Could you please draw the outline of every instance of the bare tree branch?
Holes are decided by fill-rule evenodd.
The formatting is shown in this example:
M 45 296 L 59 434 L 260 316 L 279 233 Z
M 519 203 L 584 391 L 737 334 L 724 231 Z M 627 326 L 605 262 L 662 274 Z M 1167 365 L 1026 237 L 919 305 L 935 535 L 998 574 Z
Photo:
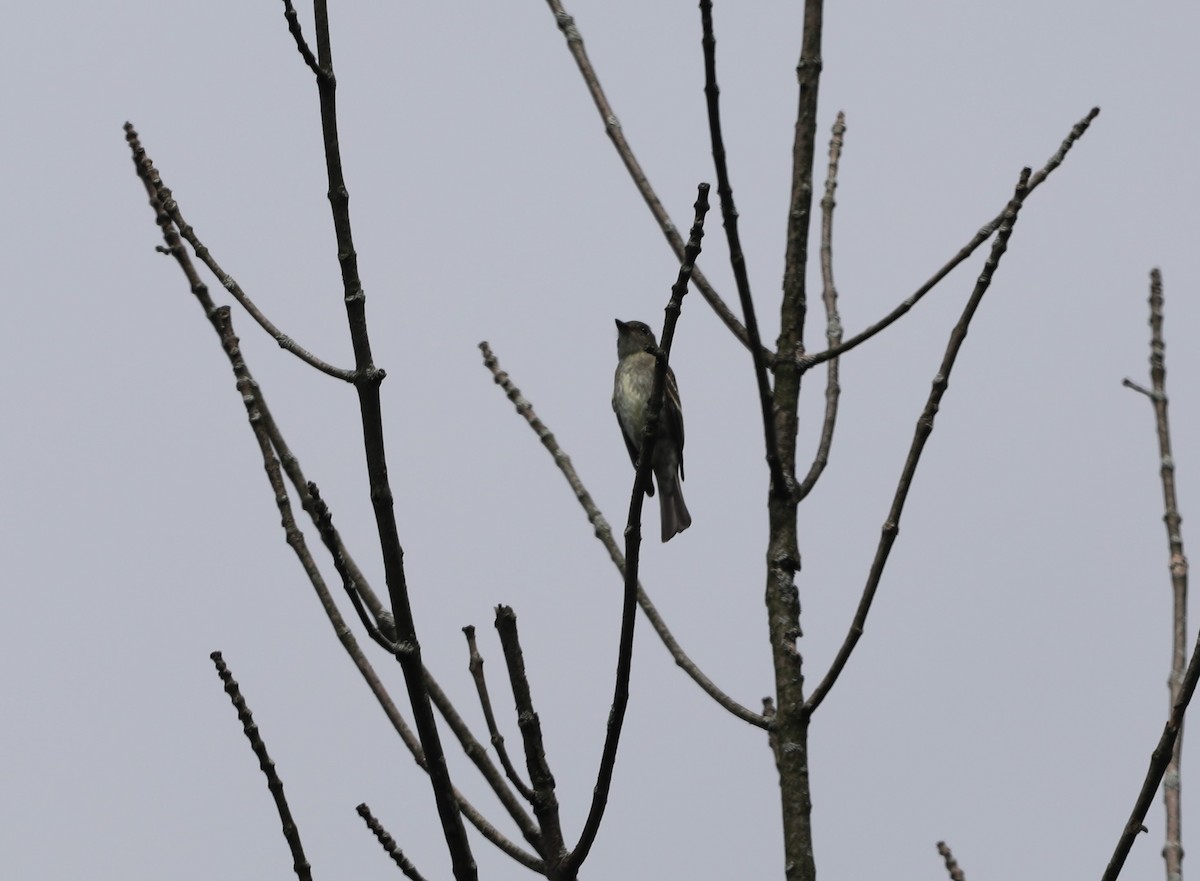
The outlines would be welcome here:
M 620 123 L 605 94 L 585 49 L 582 36 L 573 17 L 566 12 L 560 0 L 546 0 L 563 35 L 605 126 L 606 133 L 677 259 L 685 260 L 685 244 L 672 220 L 652 187 L 625 137 Z M 692 274 L 692 282 L 720 319 L 744 345 L 750 346 L 748 333 L 700 270 L 696 267 Z M 770 361 L 774 358 L 768 351 L 764 356 Z
M 624 574 L 624 595 L 614 696 L 591 807 L 577 844 L 564 861 L 565 875 L 571 878 L 587 858 L 596 836 L 606 808 L 618 746 L 628 700 L 638 588 L 638 569 L 641 540 L 641 512 L 651 478 L 653 449 L 659 424 L 674 333 L 696 258 L 700 254 L 704 220 L 709 208 L 708 197 L 709 185 L 702 183 L 698 188 L 694 219 L 678 274 L 666 309 L 664 326 L 656 356 L 657 360 L 652 389 L 647 406 L 647 420 L 638 460 L 625 533 L 627 562 Z
M 394 839 L 374 816 L 365 802 L 357 806 L 356 810 L 384 849 L 404 874 L 412 881 L 425 881 L 423 877 L 413 864 L 398 847 Z
M 943 841 L 938 841 L 937 846 L 938 853 L 942 856 L 951 881 L 966 881 L 965 875 L 959 866 L 952 853 L 948 845 Z
M 282 831 L 292 853 L 294 870 L 300 881 L 312 881 L 311 867 L 305 856 L 299 832 L 288 805 L 282 782 L 270 757 L 258 727 L 236 681 L 225 663 L 221 652 L 213 651 L 210 656 L 224 685 L 224 689 L 233 703 L 246 735 L 265 775 L 282 824 Z
M 1102 877 L 1102 881 L 1116 881 L 1138 834 L 1146 831 L 1144 820 L 1172 757 L 1175 742 L 1181 730 L 1187 707 L 1191 700 L 1200 677 L 1200 637 L 1194 646 L 1183 680 L 1180 684 L 1179 693 L 1159 740 L 1153 752 L 1143 784 L 1111 858 Z
M 191 245 L 197 258 L 206 265 L 222 285 L 246 311 L 276 342 L 280 347 L 321 372 L 345 382 L 353 382 L 354 371 L 337 367 L 326 362 L 298 344 L 294 339 L 283 332 L 261 311 L 240 286 L 237 281 L 218 264 L 208 247 L 201 242 L 193 227 L 185 221 L 177 202 L 173 198 L 163 203 L 164 209 L 179 230 L 179 234 Z
M 743 314 L 758 392 L 768 469 L 773 493 L 784 494 L 790 492 L 780 462 L 774 419 L 772 395 L 751 293 L 745 259 L 738 229 L 738 215 L 729 178 L 720 119 L 719 87 L 716 76 L 716 41 L 714 36 L 711 0 L 701 0 L 702 39 L 705 73 L 705 92 L 711 144 L 724 227 L 726 232 L 731 264 Z
M 1175 463 L 1172 450 L 1166 388 L 1165 343 L 1163 332 L 1163 289 L 1161 271 L 1155 268 L 1151 273 L 1149 305 L 1151 333 L 1149 367 L 1152 389 L 1148 390 L 1125 378 L 1123 384 L 1148 396 L 1153 404 L 1160 459 L 1160 477 L 1162 485 L 1173 599 L 1172 632 L 1172 664 L 1169 685 L 1171 706 L 1178 709 L 1184 696 L 1187 643 L 1187 599 L 1189 566 L 1184 549 L 1175 481 Z M 1163 779 L 1163 794 L 1166 817 L 1166 831 L 1163 852 L 1168 879 L 1182 878 L 1182 834 L 1180 778 L 1183 714 L 1179 712 L 1173 744 L 1168 747 L 1161 741 L 1152 761 L 1150 774 L 1142 791 L 1143 797 L 1149 791 L 1144 810 L 1139 814 L 1136 806 L 1108 869 L 1115 879 L 1142 823 L 1159 779 Z M 1151 777 L 1161 757 L 1159 753 L 1167 753 L 1166 761 L 1150 789 Z
M 776 714 L 773 720 L 782 817 L 784 858 L 789 881 L 815 881 L 816 871 L 813 849 L 812 806 L 809 771 L 808 742 L 809 715 L 805 712 L 803 659 L 796 643 L 802 635 L 800 599 L 795 577 L 801 566 L 798 536 L 795 474 L 799 397 L 803 375 L 798 359 L 804 352 L 803 332 L 807 306 L 806 277 L 811 220 L 823 19 L 823 0 L 805 0 L 799 61 L 797 65 L 798 96 L 792 155 L 792 172 L 788 207 L 784 266 L 773 392 L 773 413 L 779 456 L 788 492 L 771 491 L 768 496 L 768 545 L 766 551 L 765 602 L 775 686 Z
M 485 341 L 479 344 L 485 366 L 492 374 L 495 381 L 538 437 L 564 476 L 593 526 L 595 534 L 608 551 L 611 560 L 623 575 L 626 567 L 625 558 L 613 537 L 612 529 L 576 472 L 569 456 L 562 450 L 553 434 L 535 412 L 533 406 L 514 383 L 508 373 L 502 370 L 489 344 Z M 707 694 L 730 713 L 756 727 L 765 728 L 769 725 L 765 718 L 736 701 L 709 679 L 682 649 L 639 581 L 637 598 L 639 605 L 677 665 Z
M 503 650 L 524 748 L 533 797 L 531 801 L 542 834 L 539 851 L 547 866 L 547 877 L 557 878 L 563 861 L 567 855 L 562 831 L 558 800 L 555 794 L 555 780 L 548 763 L 539 718 L 533 706 L 531 692 L 517 630 L 515 613 L 509 606 L 499 605 L 495 611 L 495 624 Z
M 837 304 L 837 291 L 834 283 L 832 255 L 832 229 L 838 171 L 845 127 L 845 115 L 839 111 L 832 132 L 824 197 L 821 202 L 822 212 L 821 262 L 823 285 L 822 297 L 826 315 L 826 338 L 828 347 L 833 348 L 840 343 L 843 331 Z M 818 448 L 808 473 L 798 486 L 796 492 L 797 498 L 802 501 L 813 489 L 827 465 L 837 417 L 840 393 L 839 362 L 836 357 L 828 361 L 826 389 L 826 406 Z
M 161 206 L 172 197 L 145 151 L 133 126 L 126 122 L 125 129 L 136 170 L 146 188 L 165 242 L 164 252 L 176 258 L 193 293 L 217 333 L 232 366 L 280 513 L 287 541 L 297 555 L 338 638 L 419 766 L 428 773 L 428 766 L 419 739 L 408 726 L 341 615 L 291 513 L 291 505 L 280 472 L 281 463 L 320 529 L 320 513 L 295 456 L 287 448 L 256 381 L 251 376 L 233 331 L 229 306 L 216 307 L 190 258 L 168 213 Z M 458 810 L 496 847 L 532 870 L 541 871 L 542 863 L 498 831 L 456 790 L 452 790 Z M 335 534 L 335 540 L 357 593 L 362 595 L 385 627 L 390 622 L 364 578 Z
M 537 826 L 524 809 L 491 760 L 482 744 L 475 738 L 469 727 L 430 671 L 425 669 L 425 683 L 433 704 L 446 720 L 464 752 L 487 782 L 529 843 L 537 849 L 541 846 L 542 836 Z M 410 649 L 405 645 L 391 640 L 379 631 L 364 608 L 355 582 L 346 565 L 343 545 L 332 524 L 332 518 L 314 483 L 309 482 L 309 487 L 315 509 L 318 515 L 318 527 L 323 540 L 334 559 L 335 567 L 363 625 L 374 640 L 386 651 L 395 656 Z
M 512 763 L 507 751 L 504 739 L 498 729 L 484 673 L 484 660 L 478 649 L 474 626 L 467 626 L 462 628 L 468 644 L 469 656 L 469 667 L 477 692 L 488 729 L 491 741 L 507 777 L 523 798 L 532 803 L 534 795 L 531 789 L 520 777 Z
M 295 40 L 297 48 L 305 63 L 319 79 L 332 77 L 332 71 L 321 68 L 306 41 L 302 33 L 298 17 L 291 0 L 283 0 L 285 12 L 285 17 L 290 32 Z
M 821 704 L 844 668 L 864 630 L 865 622 L 899 529 L 900 519 L 915 472 L 926 443 L 934 427 L 934 420 L 949 383 L 949 379 L 959 352 L 964 342 L 972 319 L 991 282 L 1005 252 L 1020 210 L 1027 195 L 1031 169 L 1025 168 L 1022 172 L 1014 194 L 1007 207 L 989 256 L 958 322 L 952 332 L 941 364 L 934 378 L 928 399 L 917 422 L 912 443 L 900 477 L 888 516 L 881 530 L 881 537 L 850 629 L 829 670 L 805 704 L 809 715 Z
M 815 354 L 802 356 L 801 361 L 805 370 L 855 348 L 889 326 L 906 313 L 947 275 L 968 257 L 999 228 L 1002 222 L 1005 209 L 983 226 L 967 244 L 946 264 L 926 282 L 884 318 L 842 343 Z M 1035 190 L 1063 161 L 1067 153 L 1078 139 L 1083 135 L 1101 110 L 1095 106 L 1086 116 L 1075 125 L 1058 150 L 1047 162 L 1045 166 L 1030 178 L 1029 192 Z
M 412 649 L 396 655 L 402 669 L 437 808 L 457 881 L 476 881 L 477 869 L 462 821 L 425 682 L 425 672 L 411 608 L 391 488 L 389 484 L 379 388 L 385 374 L 374 365 L 365 311 L 365 296 L 359 274 L 349 211 L 349 197 L 341 163 L 336 103 L 336 89 L 326 0 L 313 0 L 318 68 L 317 80 L 329 195 L 351 339 L 355 358 L 355 388 L 358 393 L 371 498 L 398 642 Z

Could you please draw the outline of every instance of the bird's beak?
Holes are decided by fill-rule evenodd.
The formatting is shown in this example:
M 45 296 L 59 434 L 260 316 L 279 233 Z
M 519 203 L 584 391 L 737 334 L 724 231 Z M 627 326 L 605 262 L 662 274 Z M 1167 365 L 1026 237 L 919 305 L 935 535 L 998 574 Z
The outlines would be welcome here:
M 619 332 L 624 332 L 627 326 L 626 323 L 619 319 L 615 319 L 615 324 Z

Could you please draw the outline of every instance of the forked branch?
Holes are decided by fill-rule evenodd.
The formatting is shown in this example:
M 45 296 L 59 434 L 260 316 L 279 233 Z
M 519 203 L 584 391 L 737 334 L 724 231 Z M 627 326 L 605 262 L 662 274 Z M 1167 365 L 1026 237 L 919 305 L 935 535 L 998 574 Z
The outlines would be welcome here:
M 1104 877 L 1116 877 L 1142 824 L 1153 793 L 1164 776 L 1163 794 L 1166 817 L 1166 832 L 1163 852 L 1168 878 L 1181 878 L 1183 858 L 1180 795 L 1180 771 L 1182 740 L 1178 735 L 1183 721 L 1182 708 L 1186 708 L 1190 693 L 1185 698 L 1184 689 L 1196 665 L 1195 654 L 1186 672 L 1188 564 L 1184 549 L 1175 479 L 1175 462 L 1172 450 L 1166 384 L 1165 343 L 1163 332 L 1163 289 L 1161 272 L 1155 268 L 1151 273 L 1149 305 L 1151 332 L 1149 366 L 1151 388 L 1147 389 L 1128 379 L 1122 384 L 1148 396 L 1153 405 L 1159 456 L 1173 600 L 1172 666 L 1169 684 L 1172 713 L 1154 756 L 1141 793 Z
M 1002 223 L 1007 207 L 994 218 L 983 226 L 959 252 L 916 291 L 901 303 L 889 314 L 860 333 L 837 345 L 832 345 L 824 351 L 801 357 L 801 362 L 805 370 L 845 353 L 866 341 L 889 326 L 905 314 L 955 268 L 964 261 L 998 229 Z M 1060 166 L 1074 144 L 1087 130 L 1101 110 L 1094 106 L 1087 115 L 1074 126 L 1059 148 L 1042 169 L 1031 176 L 1028 189 L 1031 193 L 1056 169 Z
M 326 165 L 327 184 L 336 240 L 336 253 L 342 277 L 343 295 L 355 359 L 355 386 L 359 399 L 371 502 L 374 511 L 381 554 L 396 631 L 396 641 L 408 649 L 396 656 L 402 669 L 417 730 L 456 881 L 476 881 L 477 870 L 462 820 L 426 685 L 425 674 L 410 601 L 387 466 L 379 386 L 385 374 L 374 365 L 365 309 L 365 296 L 358 268 L 349 210 L 349 194 L 341 163 L 336 102 L 336 87 L 326 0 L 314 0 L 314 18 L 317 48 L 315 69 Z M 295 15 L 287 17 L 289 28 L 310 70 L 312 53 L 306 49 Z M 285 16 L 291 5 L 285 1 Z
M 1006 208 L 989 256 L 958 322 L 952 332 L 925 406 L 917 421 L 913 440 L 896 489 L 890 510 L 881 531 L 881 537 L 850 629 L 829 670 L 806 702 L 806 710 L 810 715 L 821 704 L 841 673 L 861 636 L 892 547 L 898 533 L 901 516 L 920 458 L 934 426 L 934 420 L 948 386 L 950 376 L 976 310 L 990 286 L 1001 259 L 1005 252 L 1020 210 L 1027 195 L 1031 169 L 1025 168 L 1022 172 L 1014 194 Z

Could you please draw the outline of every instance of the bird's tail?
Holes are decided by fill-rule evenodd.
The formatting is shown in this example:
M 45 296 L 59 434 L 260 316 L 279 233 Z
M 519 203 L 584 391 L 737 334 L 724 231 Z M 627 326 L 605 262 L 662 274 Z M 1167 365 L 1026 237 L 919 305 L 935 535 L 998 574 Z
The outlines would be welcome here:
M 665 482 L 659 481 L 660 494 L 659 503 L 661 515 L 662 539 L 664 543 L 669 541 L 672 537 L 690 527 L 692 522 L 690 514 L 686 506 L 678 479 L 673 479 Z

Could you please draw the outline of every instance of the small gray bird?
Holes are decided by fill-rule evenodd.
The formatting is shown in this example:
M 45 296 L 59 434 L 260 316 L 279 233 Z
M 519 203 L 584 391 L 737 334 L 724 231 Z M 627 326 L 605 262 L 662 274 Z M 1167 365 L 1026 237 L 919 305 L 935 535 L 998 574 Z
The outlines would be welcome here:
M 657 360 L 644 349 L 657 345 L 654 333 L 647 325 L 638 321 L 624 322 L 618 319 L 616 325 L 618 332 L 618 363 L 614 378 L 613 407 L 632 461 L 636 467 L 647 419 L 647 409 Z M 660 493 L 659 500 L 663 543 L 690 526 L 692 521 L 682 496 L 684 429 L 680 400 L 674 372 L 668 367 L 659 428 L 652 456 L 652 467 Z M 647 495 L 655 495 L 652 483 L 647 490 Z

